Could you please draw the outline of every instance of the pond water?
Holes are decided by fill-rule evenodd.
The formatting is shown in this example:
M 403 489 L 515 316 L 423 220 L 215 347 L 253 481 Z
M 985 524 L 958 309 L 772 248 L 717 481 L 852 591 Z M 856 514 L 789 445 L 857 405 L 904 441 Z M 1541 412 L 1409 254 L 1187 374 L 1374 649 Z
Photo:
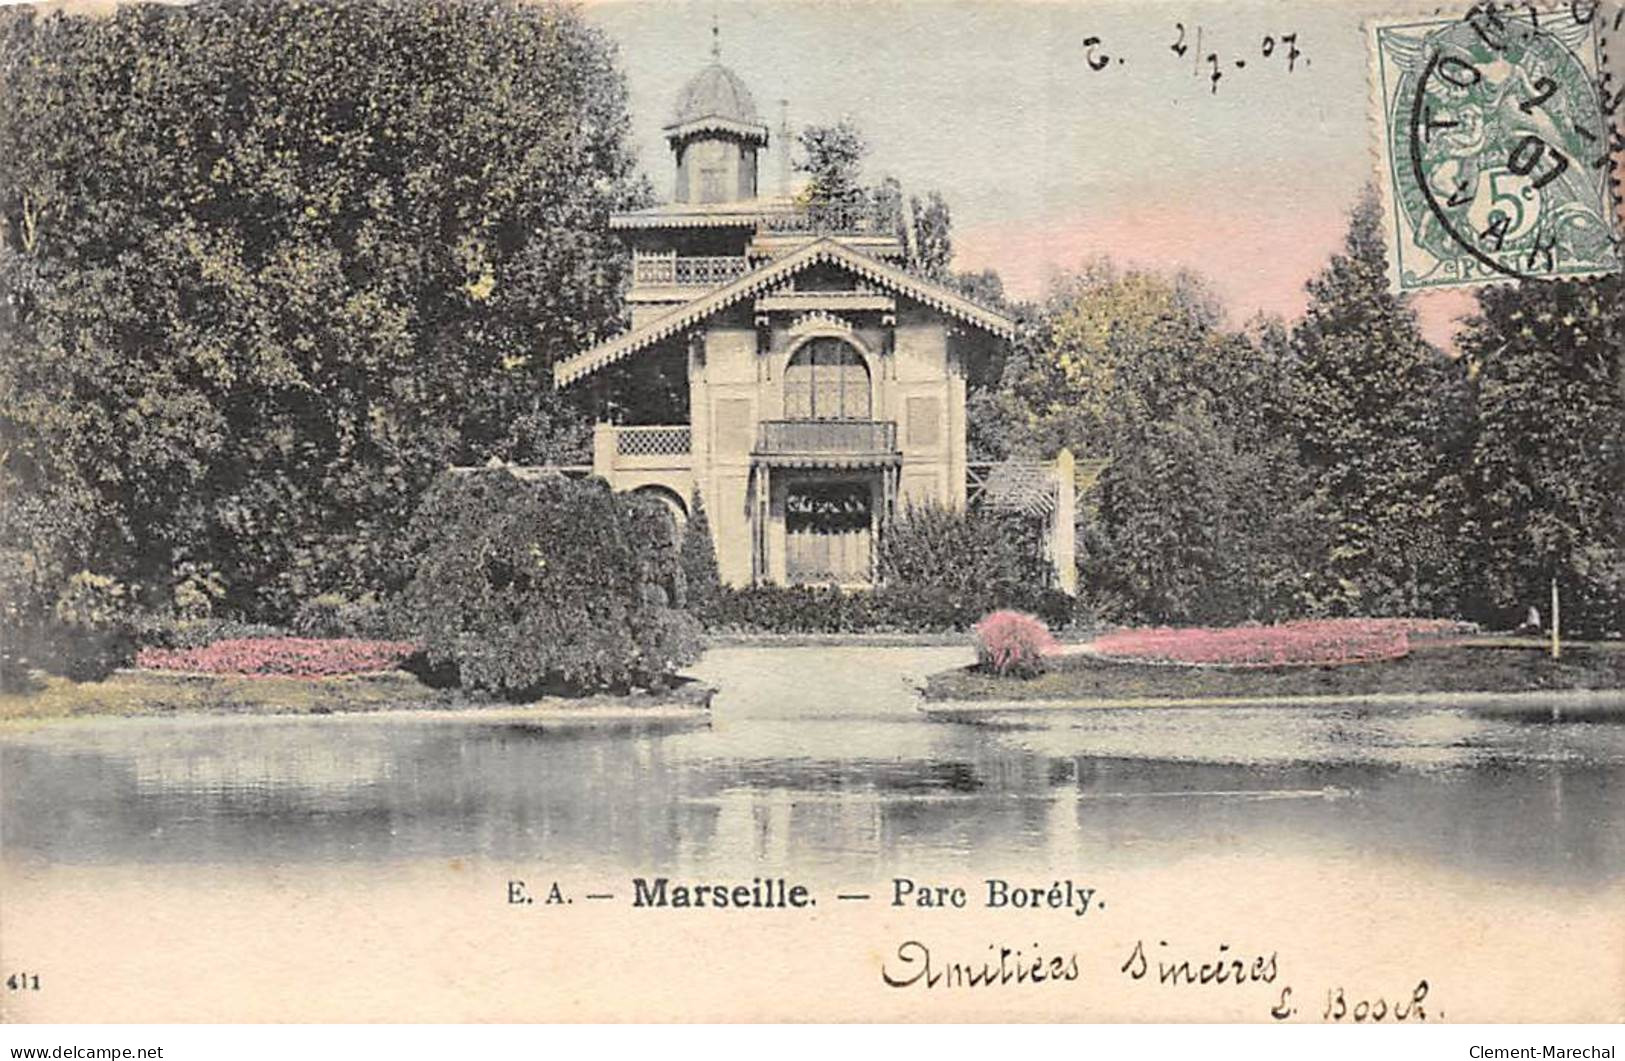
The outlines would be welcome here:
M 720 687 L 708 729 L 561 732 L 507 721 L 386 716 L 104 720 L 8 734 L 0 746 L 0 835 L 6 862 L 38 866 L 234 864 L 378 865 L 429 858 L 682 873 L 755 865 L 867 879 L 902 870 L 1077 864 L 1141 868 L 1236 849 L 1336 862 L 1408 863 L 1560 889 L 1602 889 L 1625 881 L 1625 725 L 1495 722 L 1444 709 L 1097 711 L 1013 726 L 932 721 L 919 714 L 911 683 L 929 672 L 969 661 L 963 648 L 819 647 L 714 649 L 692 673 Z

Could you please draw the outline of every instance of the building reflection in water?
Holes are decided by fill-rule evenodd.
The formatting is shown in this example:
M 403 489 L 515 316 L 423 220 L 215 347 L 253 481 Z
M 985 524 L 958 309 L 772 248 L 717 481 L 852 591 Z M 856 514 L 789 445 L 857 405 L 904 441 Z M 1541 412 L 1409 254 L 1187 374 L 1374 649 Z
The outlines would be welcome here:
M 740 867 L 862 877 L 950 868 L 1153 866 L 1209 851 L 1248 851 L 1347 859 L 1397 859 L 1582 887 L 1625 879 L 1625 726 L 1500 723 L 1453 711 L 1104 711 L 979 725 L 933 722 L 921 716 L 904 678 L 963 661 L 963 649 L 714 650 L 700 675 L 722 688 L 709 728 L 555 729 L 501 719 L 401 717 L 119 720 L 10 734 L 0 746 L 0 818 L 6 858 L 56 862 L 383 862 L 427 857 L 663 873 L 737 872 Z

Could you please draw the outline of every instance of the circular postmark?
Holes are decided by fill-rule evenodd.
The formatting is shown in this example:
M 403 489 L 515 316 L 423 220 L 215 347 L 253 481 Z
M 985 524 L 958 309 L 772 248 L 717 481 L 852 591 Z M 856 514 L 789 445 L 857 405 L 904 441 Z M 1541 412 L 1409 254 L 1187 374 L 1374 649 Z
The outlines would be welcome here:
M 1532 8 L 1515 15 L 1479 4 L 1463 19 L 1436 26 L 1421 39 L 1408 90 L 1395 95 L 1390 125 L 1395 158 L 1408 158 L 1409 166 L 1396 167 L 1398 205 L 1406 214 L 1417 244 L 1442 262 L 1467 256 L 1491 273 L 1522 280 L 1561 275 L 1564 264 L 1605 262 L 1613 249 L 1605 171 L 1610 131 L 1594 79 L 1575 50 L 1591 41 L 1590 28 L 1575 13 L 1542 17 Z

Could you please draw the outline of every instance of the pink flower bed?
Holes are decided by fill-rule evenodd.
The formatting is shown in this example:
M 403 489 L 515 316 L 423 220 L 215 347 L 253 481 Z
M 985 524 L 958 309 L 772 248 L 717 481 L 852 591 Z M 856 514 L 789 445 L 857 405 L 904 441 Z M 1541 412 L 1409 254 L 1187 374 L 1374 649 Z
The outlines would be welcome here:
M 1102 636 L 1093 642 L 1093 649 L 1107 657 L 1154 662 L 1237 666 L 1330 665 L 1399 658 L 1408 654 L 1410 636 L 1438 637 L 1461 631 L 1460 625 L 1450 620 L 1402 619 L 1341 619 L 1292 622 L 1275 626 L 1219 628 L 1151 628 L 1127 630 Z
M 356 674 L 396 669 L 417 649 L 411 642 L 338 639 L 251 638 L 222 640 L 201 648 L 179 649 L 144 648 L 136 656 L 136 666 L 149 670 L 182 671 L 248 676 L 284 676 L 310 678 Z

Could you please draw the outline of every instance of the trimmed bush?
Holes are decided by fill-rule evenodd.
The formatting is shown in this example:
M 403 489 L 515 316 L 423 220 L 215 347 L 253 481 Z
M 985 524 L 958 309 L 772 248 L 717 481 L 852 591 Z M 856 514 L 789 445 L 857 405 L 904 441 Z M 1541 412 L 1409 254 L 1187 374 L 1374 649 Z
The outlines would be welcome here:
M 713 599 L 695 602 L 695 610 L 709 629 L 745 633 L 855 633 L 870 632 L 939 633 L 969 630 L 981 616 L 1004 608 L 1035 612 L 1055 628 L 1071 626 L 1075 601 L 1050 585 L 1050 568 L 1041 551 L 1041 523 L 1025 516 L 931 505 L 910 506 L 884 530 L 879 555 L 883 583 L 871 590 L 843 591 L 835 587 L 779 587 L 721 588 Z
M 689 508 L 690 516 L 684 531 L 681 549 L 681 559 L 687 586 L 689 607 L 702 611 L 714 603 L 721 589 L 717 560 L 709 522 L 700 493 L 696 488 L 691 495 Z
M 1043 672 L 1046 654 L 1054 648 L 1055 641 L 1042 621 L 1032 615 L 1006 610 L 990 613 L 973 627 L 974 640 L 979 668 L 1001 676 L 1034 677 Z
M 461 474 L 445 473 L 429 488 L 414 517 L 410 539 L 418 564 L 401 602 L 406 624 L 423 647 L 430 667 L 454 666 L 463 687 L 511 696 L 662 686 L 677 667 L 697 659 L 703 645 L 697 622 L 679 610 L 686 593 L 673 522 L 659 500 L 613 494 L 601 480 L 581 482 L 554 475 L 525 481 L 501 468 Z
M 943 633 L 967 630 L 990 609 L 986 593 L 961 593 L 939 586 L 884 585 L 873 590 L 846 590 L 825 586 L 722 588 L 713 601 L 695 610 L 709 630 L 743 633 Z M 1055 626 L 1065 626 L 1071 619 L 1073 600 L 1059 591 L 1044 590 L 1023 599 L 1000 601 L 1037 612 Z
M 666 505 L 650 497 L 634 493 L 612 495 L 618 518 L 627 536 L 635 569 L 634 574 L 641 598 L 657 607 L 682 608 L 687 604 L 687 590 L 681 555 L 681 544 L 675 523 Z

